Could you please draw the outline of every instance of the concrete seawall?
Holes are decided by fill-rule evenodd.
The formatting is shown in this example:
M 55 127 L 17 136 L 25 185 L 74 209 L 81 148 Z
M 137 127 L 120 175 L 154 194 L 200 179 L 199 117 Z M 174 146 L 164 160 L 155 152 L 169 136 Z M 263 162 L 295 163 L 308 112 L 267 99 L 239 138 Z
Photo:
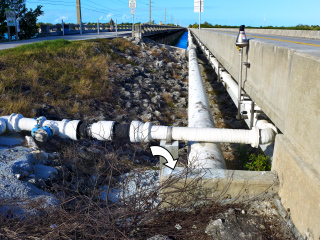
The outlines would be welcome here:
M 307 236 L 311 239 L 319 239 L 320 235 L 320 195 L 319 191 L 320 187 L 320 139 L 319 135 L 320 131 L 320 80 L 320 51 L 300 50 L 293 49 L 282 44 L 271 43 L 258 39 L 250 39 L 249 47 L 244 50 L 244 61 L 251 64 L 250 68 L 245 68 L 243 72 L 244 89 L 249 95 L 262 109 L 274 123 L 282 133 L 278 135 L 276 139 L 274 159 L 272 169 L 277 172 L 280 183 L 279 194 L 282 200 L 283 205 L 290 210 L 291 217 L 302 235 Z M 197 29 L 190 29 L 207 47 L 234 79 L 238 79 L 239 53 L 235 45 L 236 36 L 201 29 L 200 37 Z M 320 34 L 314 31 L 314 35 Z M 247 33 L 251 33 L 248 28 Z

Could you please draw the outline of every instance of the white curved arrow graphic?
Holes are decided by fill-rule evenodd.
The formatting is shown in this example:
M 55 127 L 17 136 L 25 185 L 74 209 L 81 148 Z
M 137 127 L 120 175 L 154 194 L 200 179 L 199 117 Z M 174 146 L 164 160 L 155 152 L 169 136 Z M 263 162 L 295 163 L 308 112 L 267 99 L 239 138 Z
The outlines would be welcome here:
M 176 166 L 178 160 L 174 160 L 170 152 L 166 149 L 162 147 L 158 146 L 151 146 L 150 149 L 154 157 L 155 156 L 159 156 L 163 157 L 168 162 L 164 164 L 164 165 L 174 170 Z

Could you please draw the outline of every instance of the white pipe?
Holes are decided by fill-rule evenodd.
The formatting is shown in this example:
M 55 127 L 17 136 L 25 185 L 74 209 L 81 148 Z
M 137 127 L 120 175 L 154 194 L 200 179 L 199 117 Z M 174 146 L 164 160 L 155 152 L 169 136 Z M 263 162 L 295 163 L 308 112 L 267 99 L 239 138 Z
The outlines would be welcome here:
M 73 140 L 79 140 L 78 127 L 81 121 L 79 120 L 73 120 L 71 121 L 64 119 L 61 121 L 48 120 L 44 117 L 41 117 L 39 124 L 40 127 L 45 126 L 49 126 L 53 131 L 53 135 L 57 135 L 62 138 L 69 138 Z M 4 116 L 0 117 L 0 135 L 7 129 L 12 132 L 31 131 L 37 124 L 37 120 L 30 118 L 25 118 L 20 114 L 16 114 L 14 113 L 9 116 Z M 89 135 L 94 138 L 98 140 L 112 140 L 114 121 L 101 121 L 91 125 L 89 128 Z
M 172 129 L 170 137 L 170 140 L 177 140 L 199 142 L 225 142 L 236 143 L 251 144 L 252 147 L 258 147 L 259 144 L 266 144 L 274 141 L 276 129 L 273 125 L 265 120 L 257 121 L 257 125 L 252 130 L 238 129 L 223 129 L 208 127 L 204 128 L 200 127 L 170 127 Z M 130 142 L 148 142 L 152 140 L 165 140 L 168 138 L 168 134 L 170 134 L 169 127 L 164 126 L 152 125 L 150 122 L 144 123 L 137 121 L 133 121 L 130 126 Z
M 267 149 L 270 144 L 274 141 L 275 136 L 277 133 L 277 128 L 272 124 L 265 120 L 258 120 L 258 115 L 261 114 L 256 112 L 262 110 L 250 100 L 251 101 L 244 101 L 240 104 L 240 108 L 241 112 L 246 111 L 247 113 L 248 119 L 244 119 L 246 123 L 249 127 L 258 126 L 260 130 L 260 138 L 259 143 L 262 150 Z M 219 81 L 222 80 L 226 85 L 226 89 L 236 106 L 238 105 L 238 93 L 239 87 L 237 82 L 232 78 L 230 74 L 220 68 L 219 67 L 219 63 L 217 59 L 211 55 L 210 51 L 203 45 L 197 36 L 194 36 L 196 40 L 201 47 L 204 51 L 207 56 L 208 60 L 212 63 L 212 66 L 217 74 L 220 78 Z M 254 112 L 253 114 L 251 113 L 252 109 L 252 103 Z M 190 35 L 191 41 L 192 41 L 191 33 Z
M 144 123 L 137 121 L 133 121 L 130 126 L 130 132 L 129 134 L 131 142 L 148 142 L 151 140 L 181 140 L 197 142 L 228 142 L 250 144 L 254 147 L 256 147 L 260 144 L 266 144 L 273 141 L 277 129 L 271 124 L 265 120 L 260 120 L 256 122 L 256 127 L 251 130 L 223 129 L 218 129 L 210 127 L 173 127 L 153 125 L 150 122 Z M 65 119 L 61 121 L 46 120 L 43 116 L 42 119 L 39 123 L 39 126 L 48 126 L 52 128 L 54 134 L 64 138 L 69 138 L 74 140 L 78 140 L 78 129 L 80 122 L 79 120 L 70 121 Z M 25 118 L 20 114 L 11 114 L 13 115 L 0 117 L 0 134 L 4 132 L 7 129 L 14 132 L 27 131 L 31 131 L 37 124 L 37 120 L 30 118 Z M 89 126 L 89 136 L 93 137 L 99 140 L 113 140 L 113 130 L 115 125 L 115 121 L 100 121 Z
M 213 120 L 202 79 L 198 64 L 196 51 L 195 47 L 191 45 L 189 52 L 189 79 L 188 118 L 188 127 L 191 128 L 209 128 L 207 129 L 215 128 Z M 189 153 L 188 164 L 190 167 L 203 168 L 207 168 L 226 169 L 226 167 L 222 153 L 219 144 L 210 142 L 203 143 L 197 142 L 189 142 Z M 190 137 L 197 136 L 199 130 L 195 129 L 195 131 L 189 131 Z
M 111 121 L 100 121 L 96 123 L 93 123 L 89 129 L 89 133 L 91 137 L 95 138 L 98 140 L 112 140 L 113 130 L 113 129 L 115 122 Z
M 6 121 L 5 120 L 0 118 L 0 134 L 4 133 L 6 130 Z
M 61 121 L 46 120 L 46 118 L 42 116 L 42 121 L 40 121 L 39 125 L 42 126 L 48 126 L 52 128 L 53 130 L 53 134 L 60 136 L 62 138 L 69 138 L 73 140 L 77 140 L 79 139 L 77 135 L 77 129 L 78 125 L 80 122 L 79 120 L 75 120 L 71 121 L 65 119 Z M 37 125 L 37 120 L 30 118 L 25 118 L 20 114 L 16 114 L 14 113 L 9 116 L 1 116 L 0 120 L 5 122 L 6 123 L 6 127 L 9 131 L 13 132 L 30 131 Z
M 57 135 L 61 137 L 62 138 L 69 138 L 73 140 L 78 140 L 79 138 L 79 136 L 77 134 L 77 128 L 80 122 L 80 120 L 73 120 L 71 121 L 64 119 L 61 121 L 56 121 L 48 120 L 44 121 L 43 126 L 47 126 L 51 127 L 54 131 L 54 135 Z

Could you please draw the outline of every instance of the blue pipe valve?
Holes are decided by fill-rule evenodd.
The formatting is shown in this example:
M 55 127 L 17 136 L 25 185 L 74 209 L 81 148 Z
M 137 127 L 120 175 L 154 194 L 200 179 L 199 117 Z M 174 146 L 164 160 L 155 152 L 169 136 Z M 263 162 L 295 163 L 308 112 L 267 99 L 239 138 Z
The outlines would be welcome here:
M 53 130 L 51 127 L 47 126 L 41 126 L 43 121 L 46 120 L 44 117 L 40 117 L 38 118 L 34 118 L 37 122 L 37 123 L 31 131 L 32 138 L 33 137 L 34 137 L 36 141 L 42 142 L 46 142 L 53 134 Z

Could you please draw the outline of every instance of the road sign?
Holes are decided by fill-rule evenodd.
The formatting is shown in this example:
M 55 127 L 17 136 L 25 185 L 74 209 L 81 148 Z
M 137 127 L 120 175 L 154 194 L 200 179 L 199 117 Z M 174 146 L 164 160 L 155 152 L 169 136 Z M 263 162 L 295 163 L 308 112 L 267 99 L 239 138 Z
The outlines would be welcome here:
M 200 3 L 201 5 L 201 12 L 203 12 L 203 2 L 205 1 L 201 0 L 194 0 L 194 12 L 200 12 Z
M 131 14 L 134 15 L 135 13 L 135 9 L 133 8 L 131 8 Z
M 12 17 L 10 18 L 14 18 L 16 14 L 15 13 L 13 9 L 10 9 L 6 8 L 5 11 L 6 17 L 8 18 Z
M 136 8 L 136 0 L 129 0 L 129 8 Z
M 12 9 L 5 9 L 6 16 L 7 18 L 6 17 L 7 22 L 7 26 L 15 26 L 15 20 L 16 14 L 14 10 Z
M 9 17 L 7 17 L 7 26 L 15 26 L 15 18 Z

